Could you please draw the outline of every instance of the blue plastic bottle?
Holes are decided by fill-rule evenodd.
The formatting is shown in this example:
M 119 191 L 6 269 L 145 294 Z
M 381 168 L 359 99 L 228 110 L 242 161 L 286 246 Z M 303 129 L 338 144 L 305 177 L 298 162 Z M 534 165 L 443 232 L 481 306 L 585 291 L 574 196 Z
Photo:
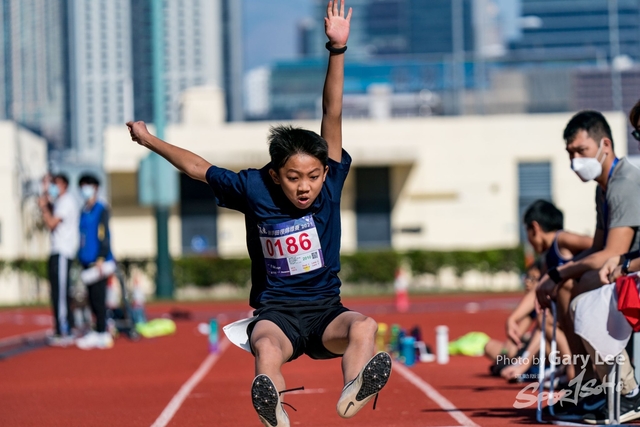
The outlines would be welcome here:
M 415 338 L 411 336 L 404 336 L 401 341 L 401 355 L 404 360 L 404 364 L 408 367 L 415 365 Z
M 219 349 L 219 341 L 218 326 L 218 322 L 216 318 L 210 319 L 209 343 L 209 352 L 213 353 L 217 353 Z

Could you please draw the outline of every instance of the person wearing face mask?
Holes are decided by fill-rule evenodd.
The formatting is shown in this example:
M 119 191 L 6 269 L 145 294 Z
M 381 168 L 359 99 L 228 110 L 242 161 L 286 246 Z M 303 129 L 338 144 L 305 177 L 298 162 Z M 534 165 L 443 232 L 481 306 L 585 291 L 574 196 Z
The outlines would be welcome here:
M 600 272 L 600 278 L 603 283 L 609 283 L 613 282 L 619 277 L 628 273 L 640 271 L 640 250 L 636 250 L 625 254 L 621 256 L 615 256 L 609 259 Z M 633 129 L 631 133 L 632 137 L 637 141 L 640 149 L 640 99 L 631 110 L 629 116 L 630 123 Z
M 542 308 L 549 308 L 551 299 L 556 301 L 559 324 L 565 332 L 572 354 L 585 356 L 594 361 L 595 351 L 576 332 L 573 315 L 582 296 L 603 286 L 599 271 L 609 259 L 640 248 L 640 196 L 640 170 L 625 157 L 620 159 L 615 155 L 613 138 L 610 127 L 602 114 L 595 111 L 583 111 L 576 114 L 568 123 L 563 134 L 573 170 L 583 182 L 596 181 L 596 229 L 591 248 L 563 265 L 550 270 L 541 279 L 536 290 L 537 299 Z M 640 393 L 628 355 L 624 351 L 625 361 L 621 368 L 622 392 L 621 405 L 622 423 L 640 417 Z M 591 423 L 604 418 L 605 398 L 596 403 L 591 395 L 578 401 L 574 407 L 563 410 L 571 420 L 581 419 Z M 584 365 L 585 381 L 596 376 L 602 378 L 601 367 L 589 364 Z M 576 366 L 576 374 L 579 375 L 582 366 Z M 574 396 L 579 396 L 579 390 L 572 390 Z
M 57 174 L 50 180 L 45 180 L 44 191 L 38 201 L 42 214 L 42 218 L 45 225 L 50 231 L 50 256 L 48 262 L 48 276 L 51 288 L 50 296 L 54 321 L 54 334 L 46 340 L 50 346 L 67 346 L 73 344 L 72 330 L 74 326 L 74 319 L 71 307 L 72 297 L 70 293 L 70 270 L 71 262 L 75 258 L 79 242 L 78 226 L 79 210 L 76 200 L 68 191 L 68 178 L 63 174 Z
M 78 258 L 83 269 L 81 278 L 87 286 L 89 303 L 95 318 L 95 330 L 76 341 L 77 346 L 82 349 L 105 349 L 113 347 L 113 339 L 106 327 L 106 293 L 108 277 L 114 272 L 108 267 L 115 266 L 114 258 L 111 251 L 108 207 L 98 199 L 99 180 L 91 174 L 83 174 L 78 181 L 81 195 L 84 202 L 80 217 L 80 247 L 78 253 Z M 95 276 L 90 279 L 84 279 L 91 276 Z

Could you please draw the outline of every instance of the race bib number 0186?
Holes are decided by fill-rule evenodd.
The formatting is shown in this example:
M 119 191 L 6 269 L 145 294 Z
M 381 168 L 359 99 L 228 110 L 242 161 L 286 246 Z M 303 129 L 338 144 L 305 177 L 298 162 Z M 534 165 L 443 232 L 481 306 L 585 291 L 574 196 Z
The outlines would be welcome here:
M 311 215 L 305 217 L 277 224 L 264 224 L 259 226 L 259 232 L 268 275 L 280 277 L 295 275 L 319 269 L 324 266 L 324 262 L 318 233 Z

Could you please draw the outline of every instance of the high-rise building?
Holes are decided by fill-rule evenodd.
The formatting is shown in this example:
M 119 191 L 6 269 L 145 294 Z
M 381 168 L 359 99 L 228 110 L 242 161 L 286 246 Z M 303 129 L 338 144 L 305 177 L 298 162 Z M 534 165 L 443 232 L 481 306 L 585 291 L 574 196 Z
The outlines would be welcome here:
M 133 98 L 131 37 L 129 24 L 130 8 L 129 0 L 96 1 L 82 0 L 69 0 L 71 101 L 71 142 L 77 161 L 98 165 L 102 164 L 102 138 L 103 130 L 107 125 L 121 124 L 133 118 Z
M 57 149 L 70 149 L 58 159 L 99 166 L 102 161 L 102 136 L 104 127 L 134 118 L 152 122 L 154 117 L 151 18 L 151 0 L 0 0 L 0 119 L 10 119 L 43 135 Z M 174 123 L 180 120 L 181 94 L 189 87 L 204 85 L 225 86 L 224 72 L 234 74 L 235 67 L 223 71 L 223 3 L 229 3 L 230 15 L 237 16 L 237 7 L 229 0 L 160 0 L 163 6 L 164 60 L 166 123 Z M 235 44 L 228 52 L 242 52 Z M 229 101 L 242 105 L 235 97 Z M 241 72 L 236 72 L 237 79 L 242 80 Z
M 394 95 L 390 97 L 395 106 L 391 107 L 391 115 L 459 114 L 463 111 L 463 89 L 482 85 L 484 71 L 470 62 L 473 58 L 499 56 L 505 52 L 504 38 L 500 31 L 499 3 L 495 0 L 350 0 L 346 6 L 353 7 L 347 66 L 345 70 L 345 95 L 367 95 L 379 85 L 386 85 Z M 267 84 L 262 85 L 268 88 L 268 111 L 260 114 L 273 119 L 306 118 L 318 116 L 318 100 L 326 70 L 326 58 L 324 26 L 313 23 L 320 20 L 299 23 L 300 59 L 293 61 L 280 61 L 272 65 Z M 319 17 L 326 14 L 326 1 L 314 0 L 314 14 Z M 422 94 L 408 101 L 402 94 Z M 360 115 L 359 101 L 353 98 L 356 106 L 354 115 Z M 316 35 L 311 44 L 308 40 L 310 31 Z M 438 98 L 438 107 L 432 106 L 434 98 Z M 264 105 L 261 99 L 251 105 Z
M 43 136 L 55 147 L 62 148 L 68 143 L 68 89 L 66 51 L 66 0 L 0 0 L 0 119 L 13 120 Z
M 614 4 L 609 0 L 522 0 L 522 34 L 519 40 L 512 43 L 511 52 L 515 58 L 544 60 L 563 59 L 596 59 L 603 60 L 610 59 L 612 48 L 611 42 L 618 34 L 620 55 L 627 55 L 635 60 L 640 60 L 640 2 L 636 0 L 618 0 Z M 609 7 L 617 3 L 617 9 Z
M 132 64 L 133 70 L 132 75 L 134 103 L 134 114 L 135 120 L 141 120 L 149 123 L 153 122 L 154 115 L 153 100 L 153 61 L 151 2 L 153 0 L 131 0 L 131 36 Z
M 227 116 L 227 121 L 240 121 L 244 119 L 243 96 L 243 54 L 244 50 L 243 41 L 243 28 L 242 1 L 238 0 L 222 0 L 222 17 L 220 21 L 222 28 L 222 56 L 216 56 L 216 60 L 221 61 L 224 68 L 223 72 L 224 76 L 220 86 L 225 89 Z
M 222 0 L 163 0 L 163 30 L 165 90 L 165 118 L 167 123 L 177 123 L 180 118 L 180 96 L 186 89 L 194 86 L 211 85 L 222 87 L 223 80 L 222 55 Z M 130 0 L 131 8 L 131 42 L 133 75 L 134 111 L 136 119 L 152 122 L 154 115 L 153 92 L 153 60 L 151 6 L 152 0 Z
M 433 57 L 451 54 L 459 43 L 459 49 L 469 52 L 474 50 L 473 0 L 351 0 L 347 5 L 357 11 L 352 18 L 349 44 L 352 51 L 351 55 L 360 55 L 376 57 L 394 55 L 434 55 Z M 326 15 L 326 1 L 316 0 L 316 16 Z M 317 32 L 323 36 L 322 29 L 318 27 Z M 460 36 L 460 41 L 455 40 Z

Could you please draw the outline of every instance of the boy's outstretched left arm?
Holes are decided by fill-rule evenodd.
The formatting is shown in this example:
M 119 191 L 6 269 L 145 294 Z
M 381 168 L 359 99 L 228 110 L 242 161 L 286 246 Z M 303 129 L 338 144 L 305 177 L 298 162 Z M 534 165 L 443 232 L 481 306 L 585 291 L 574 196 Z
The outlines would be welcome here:
M 166 142 L 149 133 L 145 123 L 142 121 L 135 122 L 131 121 L 126 124 L 131 136 L 132 140 L 165 158 L 168 161 L 178 170 L 193 179 L 207 183 L 206 173 L 211 164 L 201 157 L 189 151 Z
M 325 20 L 325 32 L 329 40 L 330 53 L 328 67 L 323 93 L 323 114 L 321 128 L 321 136 L 327 141 L 329 150 L 329 157 L 335 161 L 340 162 L 342 155 L 342 113 L 344 78 L 344 54 L 331 52 L 340 50 L 346 47 L 350 29 L 350 21 L 352 11 L 350 7 L 345 16 L 345 0 L 330 0 L 327 7 L 327 16 Z

